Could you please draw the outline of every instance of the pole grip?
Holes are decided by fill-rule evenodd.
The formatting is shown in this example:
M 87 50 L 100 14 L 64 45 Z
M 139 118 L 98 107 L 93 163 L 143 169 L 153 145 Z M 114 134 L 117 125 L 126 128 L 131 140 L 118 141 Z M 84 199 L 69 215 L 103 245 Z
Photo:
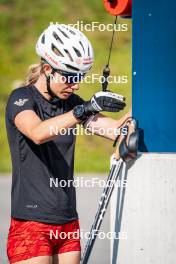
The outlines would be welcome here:
M 127 120 L 123 127 L 124 128 L 126 128 L 127 135 L 126 133 L 124 134 L 120 133 L 119 137 L 118 137 L 116 150 L 114 156 L 115 159 L 118 160 L 121 158 L 122 158 L 122 160 L 126 162 L 132 159 L 136 158 L 137 154 L 139 137 L 139 134 L 136 120 L 132 118 L 131 120 Z

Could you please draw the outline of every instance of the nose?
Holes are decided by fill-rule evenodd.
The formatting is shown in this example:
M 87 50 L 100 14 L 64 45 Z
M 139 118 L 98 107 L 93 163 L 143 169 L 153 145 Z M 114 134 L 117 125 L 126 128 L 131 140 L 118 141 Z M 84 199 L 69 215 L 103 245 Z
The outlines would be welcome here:
M 74 90 L 79 90 L 79 83 L 75 83 L 70 87 Z

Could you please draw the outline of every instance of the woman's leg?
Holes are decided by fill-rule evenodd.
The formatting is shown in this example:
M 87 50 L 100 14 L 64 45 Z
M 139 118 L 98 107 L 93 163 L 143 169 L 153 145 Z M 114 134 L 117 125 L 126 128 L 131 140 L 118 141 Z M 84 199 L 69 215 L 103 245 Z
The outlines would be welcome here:
M 81 255 L 80 251 L 70 251 L 72 252 L 68 252 L 60 254 L 54 256 L 53 260 L 53 264 L 80 264 L 80 259 Z
M 53 258 L 49 256 L 38 256 L 40 257 L 36 257 L 29 259 L 13 263 L 14 264 L 53 264 Z
M 52 260 L 53 250 L 53 246 L 50 240 L 49 233 L 50 225 L 42 223 L 31 221 L 12 219 L 8 237 L 7 246 L 7 254 L 9 259 L 9 263 L 24 264 L 52 264 Z
M 62 229 L 60 233 L 60 239 L 56 242 L 53 253 L 53 264 L 80 264 L 81 249 L 80 240 L 80 233 L 79 220 L 75 220 L 66 224 L 62 225 Z

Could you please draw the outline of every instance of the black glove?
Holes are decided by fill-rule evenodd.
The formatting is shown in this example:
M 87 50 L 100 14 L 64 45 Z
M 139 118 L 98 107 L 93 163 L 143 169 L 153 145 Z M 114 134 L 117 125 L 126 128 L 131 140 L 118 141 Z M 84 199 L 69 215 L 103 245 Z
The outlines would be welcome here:
M 123 110 L 126 105 L 124 101 L 125 101 L 125 98 L 121 95 L 119 95 L 115 93 L 107 92 L 102 92 L 97 92 L 90 100 L 86 102 L 81 105 L 78 105 L 73 108 L 73 114 L 77 120 L 84 121 L 86 120 L 91 116 L 96 114 L 102 111 L 113 112 L 117 112 L 121 110 Z
M 97 92 L 91 99 L 83 104 L 85 110 L 85 114 L 88 116 L 94 114 L 96 114 L 102 111 L 111 112 L 118 112 L 121 110 L 123 110 L 126 105 L 124 101 L 125 101 L 125 97 L 121 95 L 114 93 L 110 92 L 106 92 L 100 91 L 102 92 Z

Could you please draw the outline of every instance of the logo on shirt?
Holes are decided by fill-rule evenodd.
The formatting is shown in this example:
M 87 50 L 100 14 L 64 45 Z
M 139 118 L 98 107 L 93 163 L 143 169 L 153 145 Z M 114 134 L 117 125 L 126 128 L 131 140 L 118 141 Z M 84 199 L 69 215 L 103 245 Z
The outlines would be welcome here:
M 38 207 L 39 206 L 35 204 L 33 205 L 26 205 L 27 209 L 28 208 L 34 209 Z
M 29 99 L 19 99 L 19 100 L 14 102 L 15 105 L 19 106 L 23 106 Z

